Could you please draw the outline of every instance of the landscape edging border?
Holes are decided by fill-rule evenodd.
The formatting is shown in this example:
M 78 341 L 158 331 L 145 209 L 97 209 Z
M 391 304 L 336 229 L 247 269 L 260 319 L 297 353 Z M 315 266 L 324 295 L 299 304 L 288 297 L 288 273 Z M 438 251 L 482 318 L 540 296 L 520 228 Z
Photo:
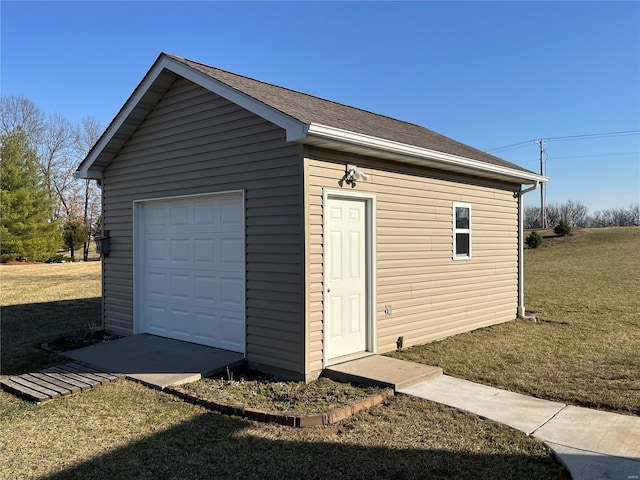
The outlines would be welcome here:
M 189 403 L 207 408 L 207 409 L 229 415 L 237 416 L 265 423 L 275 423 L 286 426 L 298 428 L 329 425 L 337 423 L 351 416 L 364 409 L 373 407 L 394 396 L 393 388 L 366 398 L 353 405 L 349 405 L 323 413 L 304 415 L 290 415 L 275 413 L 247 407 L 237 407 L 202 398 L 183 388 L 170 386 L 163 389 L 163 391 L 174 395 Z

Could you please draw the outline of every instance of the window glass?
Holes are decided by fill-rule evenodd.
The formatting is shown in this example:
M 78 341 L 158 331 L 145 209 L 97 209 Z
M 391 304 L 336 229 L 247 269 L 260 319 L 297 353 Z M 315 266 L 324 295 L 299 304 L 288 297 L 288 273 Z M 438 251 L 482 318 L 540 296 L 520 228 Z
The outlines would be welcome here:
M 469 208 L 465 207 L 456 207 L 456 229 L 469 229 Z
M 469 204 L 453 203 L 453 223 L 453 260 L 467 259 L 471 258 L 472 241 L 471 220 L 471 207 Z
M 469 233 L 456 233 L 456 252 L 455 252 L 457 256 L 469 256 L 470 252 L 469 245 L 470 247 L 469 237 L 470 237 Z

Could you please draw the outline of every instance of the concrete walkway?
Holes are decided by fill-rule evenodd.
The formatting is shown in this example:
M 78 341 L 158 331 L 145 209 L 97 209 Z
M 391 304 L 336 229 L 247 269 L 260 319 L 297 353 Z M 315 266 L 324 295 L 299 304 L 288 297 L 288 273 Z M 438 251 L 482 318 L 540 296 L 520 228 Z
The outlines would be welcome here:
M 461 409 L 512 427 L 544 442 L 566 466 L 575 480 L 615 479 L 628 480 L 640 480 L 640 417 L 617 414 L 577 407 L 531 397 L 443 375 L 437 378 L 398 389 L 398 393 L 408 394 Z

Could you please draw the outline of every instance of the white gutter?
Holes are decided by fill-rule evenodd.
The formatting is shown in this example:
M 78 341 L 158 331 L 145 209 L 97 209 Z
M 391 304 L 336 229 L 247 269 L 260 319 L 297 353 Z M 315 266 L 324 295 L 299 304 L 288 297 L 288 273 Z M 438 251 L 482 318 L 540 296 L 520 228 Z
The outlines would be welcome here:
M 548 178 L 532 172 L 523 171 L 441 152 L 421 147 L 414 146 L 403 143 L 323 125 L 311 123 L 308 127 L 305 138 L 301 139 L 301 143 L 313 143 L 313 139 L 323 140 L 348 146 L 357 146 L 380 153 L 381 152 L 394 155 L 405 159 L 412 158 L 418 160 L 417 164 L 434 162 L 432 166 L 448 168 L 454 170 L 468 172 L 482 172 L 493 178 L 501 178 L 526 184 L 537 184 L 548 181 Z
M 518 213 L 519 217 L 518 238 L 518 297 L 517 318 L 526 318 L 526 311 L 524 303 L 524 245 L 524 223 L 523 200 L 524 194 L 537 189 L 540 182 L 536 181 L 533 186 L 517 192 L 518 196 Z

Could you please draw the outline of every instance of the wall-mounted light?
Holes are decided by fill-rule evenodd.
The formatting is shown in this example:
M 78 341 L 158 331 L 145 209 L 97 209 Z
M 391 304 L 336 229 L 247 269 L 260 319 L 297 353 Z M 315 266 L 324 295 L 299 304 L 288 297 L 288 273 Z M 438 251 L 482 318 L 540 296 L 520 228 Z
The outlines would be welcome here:
M 96 240 L 96 252 L 103 256 L 108 256 L 110 252 L 110 243 L 109 230 L 105 230 L 105 236 Z
M 346 167 L 345 174 L 339 182 L 340 187 L 345 183 L 353 188 L 356 186 L 356 181 L 367 181 L 370 177 L 353 165 L 347 165 Z

